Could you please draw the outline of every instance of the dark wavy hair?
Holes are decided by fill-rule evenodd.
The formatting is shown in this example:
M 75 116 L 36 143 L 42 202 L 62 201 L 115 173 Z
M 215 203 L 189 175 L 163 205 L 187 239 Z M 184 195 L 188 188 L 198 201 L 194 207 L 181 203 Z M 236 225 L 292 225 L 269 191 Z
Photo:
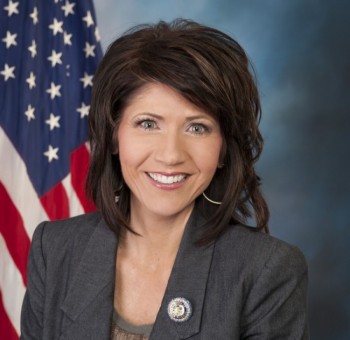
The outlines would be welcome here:
M 246 224 L 248 219 L 254 217 L 256 229 L 268 232 L 267 224 L 269 215 L 267 205 L 259 189 L 260 181 L 253 166 L 262 152 L 263 140 L 258 128 L 261 112 L 260 101 L 251 65 L 242 47 L 232 38 L 219 30 L 205 26 L 189 20 L 177 19 L 169 23 L 162 21 L 154 25 L 140 25 L 129 30 L 110 45 L 95 75 L 89 119 L 90 127 L 91 163 L 87 179 L 87 192 L 101 211 L 109 227 L 118 234 L 121 228 L 133 229 L 128 224 L 130 209 L 130 191 L 123 181 L 119 159 L 116 150 L 115 132 L 120 121 L 123 109 L 132 95 L 143 86 L 150 83 L 160 83 L 169 86 L 199 108 L 212 115 L 219 124 L 223 140 L 223 145 L 220 162 L 224 165 L 218 168 L 210 185 L 206 190 L 206 195 L 214 200 L 223 202 L 219 206 L 211 204 L 201 196 L 197 198 L 197 204 L 208 219 L 197 243 L 206 244 L 217 238 L 229 225 Z M 116 195 L 120 196 L 118 204 L 114 203 Z

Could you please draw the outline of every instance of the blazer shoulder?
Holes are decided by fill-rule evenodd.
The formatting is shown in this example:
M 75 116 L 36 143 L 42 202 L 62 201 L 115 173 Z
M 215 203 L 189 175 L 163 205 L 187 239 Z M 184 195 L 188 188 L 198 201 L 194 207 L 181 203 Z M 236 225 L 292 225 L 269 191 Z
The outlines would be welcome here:
M 257 271 L 274 263 L 278 262 L 280 266 L 286 265 L 293 268 L 297 271 L 304 272 L 307 270 L 307 265 L 305 257 L 301 250 L 297 247 L 263 232 L 253 230 L 249 227 L 239 225 L 231 226 L 228 229 L 217 242 L 216 248 L 218 248 L 218 251 L 226 254 L 226 257 L 229 252 L 229 258 L 238 260 L 234 262 L 241 263 L 243 266 L 253 268 Z
M 91 212 L 93 213 L 88 213 L 64 219 L 49 221 L 45 221 L 39 224 L 35 231 L 36 233 L 38 229 L 45 229 L 45 234 L 52 234 L 56 237 L 56 234 L 68 233 L 69 234 L 74 234 L 82 232 L 88 232 L 92 229 L 101 221 L 102 217 L 101 212 Z
M 44 255 L 49 254 L 53 254 L 67 248 L 71 245 L 86 244 L 96 228 L 103 220 L 100 212 L 93 212 L 65 219 L 52 221 L 44 221 L 38 225 L 34 232 L 32 241 L 33 245 L 39 244 Z

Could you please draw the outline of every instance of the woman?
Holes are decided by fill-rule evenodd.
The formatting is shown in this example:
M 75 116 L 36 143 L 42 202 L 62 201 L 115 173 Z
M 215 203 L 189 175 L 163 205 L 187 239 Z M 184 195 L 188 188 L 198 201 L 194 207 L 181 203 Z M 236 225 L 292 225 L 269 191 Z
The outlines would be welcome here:
M 129 31 L 110 46 L 99 67 L 94 80 L 93 97 L 90 114 L 91 140 L 91 165 L 88 177 L 88 190 L 100 211 L 66 220 L 40 224 L 34 235 L 29 264 L 28 288 L 22 310 L 22 339 L 30 339 L 225 339 L 307 339 L 306 304 L 307 269 L 303 255 L 294 247 L 267 235 L 268 209 L 259 189 L 259 179 L 253 167 L 261 152 L 263 142 L 257 126 L 260 116 L 259 97 L 246 55 L 237 42 L 220 31 L 185 20 L 177 20 L 169 24 L 161 22 L 153 26 L 139 26 Z M 255 217 L 256 229 L 244 226 L 249 217 Z

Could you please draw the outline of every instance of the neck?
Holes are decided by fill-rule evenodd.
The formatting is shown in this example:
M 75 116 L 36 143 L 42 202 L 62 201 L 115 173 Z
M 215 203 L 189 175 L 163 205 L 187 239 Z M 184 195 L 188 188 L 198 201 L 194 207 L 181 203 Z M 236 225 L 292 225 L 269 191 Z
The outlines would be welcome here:
M 173 216 L 161 216 L 150 213 L 131 205 L 130 225 L 135 232 L 140 235 L 136 235 L 128 231 L 123 232 L 119 243 L 120 250 L 124 251 L 133 256 L 143 259 L 147 262 L 152 259 L 158 262 L 163 260 L 174 259 L 177 253 L 183 234 L 186 224 L 193 209 L 193 206 Z

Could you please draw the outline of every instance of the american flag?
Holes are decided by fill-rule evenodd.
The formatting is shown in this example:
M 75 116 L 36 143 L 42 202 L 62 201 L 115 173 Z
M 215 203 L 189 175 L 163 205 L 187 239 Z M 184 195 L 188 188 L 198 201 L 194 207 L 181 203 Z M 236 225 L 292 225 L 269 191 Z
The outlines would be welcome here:
M 26 286 L 26 265 L 33 230 L 40 221 L 63 218 L 93 210 L 93 205 L 84 196 L 84 182 L 89 160 L 89 153 L 86 143 L 88 126 L 87 121 L 94 72 L 102 54 L 99 35 L 92 0 L 71 1 L 67 0 L 0 0 L 0 338 L 8 340 L 18 339 L 20 332 L 20 309 Z

